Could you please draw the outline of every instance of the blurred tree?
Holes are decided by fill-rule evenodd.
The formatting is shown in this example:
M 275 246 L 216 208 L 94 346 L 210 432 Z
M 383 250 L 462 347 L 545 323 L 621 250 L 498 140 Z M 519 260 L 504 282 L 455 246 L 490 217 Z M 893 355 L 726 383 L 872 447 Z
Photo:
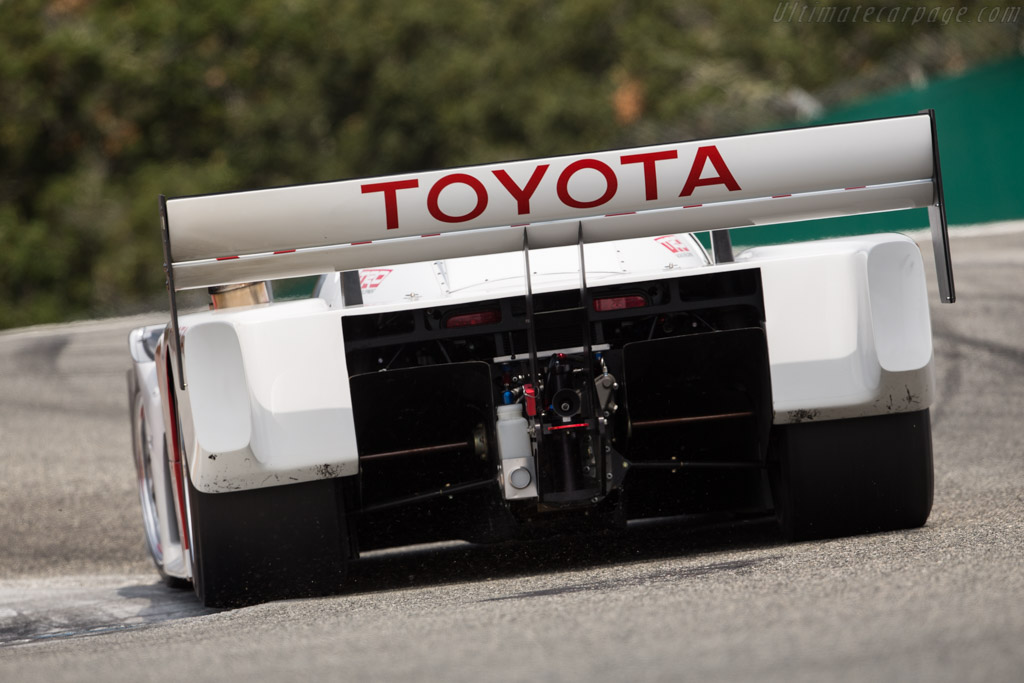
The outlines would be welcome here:
M 155 197 L 263 187 L 739 132 L 781 120 L 813 116 L 821 106 L 1011 53 L 1021 42 L 1020 24 L 865 23 L 774 21 L 778 6 L 747 0 L 653 0 L 641 4 L 627 0 L 449 0 L 443 4 L 418 0 L 220 0 L 216 2 L 141 0 L 0 0 L 0 328 L 161 305 L 163 284 Z

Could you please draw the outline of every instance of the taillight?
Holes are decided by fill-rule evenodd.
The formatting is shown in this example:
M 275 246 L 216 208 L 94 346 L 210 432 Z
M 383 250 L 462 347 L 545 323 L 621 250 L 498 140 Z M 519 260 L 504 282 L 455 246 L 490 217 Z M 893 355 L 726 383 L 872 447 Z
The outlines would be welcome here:
M 457 328 L 475 326 L 500 322 L 501 316 L 499 310 L 485 310 L 475 312 L 452 315 L 444 321 L 444 328 Z
M 593 307 L 596 312 L 603 312 L 638 308 L 647 306 L 647 300 L 642 295 L 628 295 L 624 296 L 598 298 L 593 300 Z

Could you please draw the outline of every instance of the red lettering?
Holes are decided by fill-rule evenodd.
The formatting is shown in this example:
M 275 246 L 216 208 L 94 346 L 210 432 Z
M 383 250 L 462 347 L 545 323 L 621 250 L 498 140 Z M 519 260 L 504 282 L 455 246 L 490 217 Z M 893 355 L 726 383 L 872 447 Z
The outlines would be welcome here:
M 361 185 L 362 194 L 367 194 L 373 192 L 383 192 L 385 201 L 386 226 L 388 230 L 399 228 L 398 220 L 397 201 L 397 191 L 403 189 L 410 189 L 418 187 L 418 180 L 414 179 L 409 180 L 391 181 Z
M 495 170 L 493 173 L 510 194 L 517 201 L 517 210 L 519 215 L 524 215 L 530 213 L 530 199 L 536 190 L 541 180 L 549 166 L 548 164 L 541 164 L 536 167 L 533 172 L 525 187 L 520 187 L 516 184 L 505 170 Z
M 611 168 L 603 162 L 593 159 L 582 159 L 572 163 L 564 169 L 558 179 L 556 187 L 558 197 L 566 206 L 583 209 L 596 207 L 609 201 L 615 194 L 617 190 L 617 179 Z M 597 200 L 587 201 L 579 201 L 570 196 L 568 190 L 568 183 L 572 175 L 582 169 L 592 169 L 598 171 L 604 176 L 607 186 L 605 192 Z
M 671 235 L 655 238 L 656 243 L 657 242 L 674 254 L 689 252 L 689 248 L 675 235 Z
M 658 152 L 652 152 L 622 156 L 620 160 L 623 165 L 635 163 L 642 163 L 645 181 L 646 199 L 649 201 L 658 199 L 655 163 L 661 160 L 668 160 L 677 158 L 678 154 L 676 150 L 665 150 Z
M 432 186 L 428 194 L 427 203 L 428 210 L 432 217 L 439 221 L 450 223 L 469 221 L 479 216 L 487 208 L 488 198 L 486 189 L 478 179 L 470 175 L 461 173 L 456 173 L 442 177 Z M 473 189 L 477 196 L 477 205 L 466 214 L 459 216 L 454 216 L 444 213 L 438 205 L 439 196 L 442 190 L 455 183 L 462 183 Z
M 713 185 L 724 184 L 729 191 L 737 191 L 741 189 L 726 165 L 719 152 L 715 146 L 699 147 L 685 184 L 679 196 L 683 197 L 690 196 L 696 187 Z M 706 178 L 700 177 L 707 160 L 710 160 L 718 176 Z

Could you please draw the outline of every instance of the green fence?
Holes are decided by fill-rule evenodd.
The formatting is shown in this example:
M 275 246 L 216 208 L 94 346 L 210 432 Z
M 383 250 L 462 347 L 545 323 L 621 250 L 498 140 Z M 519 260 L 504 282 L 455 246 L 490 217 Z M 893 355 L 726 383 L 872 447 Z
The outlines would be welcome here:
M 1024 218 L 1024 174 L 1020 165 L 1024 162 L 1024 56 L 976 69 L 959 76 L 935 81 L 920 89 L 903 90 L 839 109 L 808 124 L 813 125 L 909 114 L 930 108 L 935 110 L 940 144 L 940 155 L 948 220 L 951 226 Z M 736 230 L 732 233 L 735 244 L 746 245 L 784 242 L 885 231 L 902 231 L 928 227 L 927 209 L 915 210 L 785 224 L 754 230 Z

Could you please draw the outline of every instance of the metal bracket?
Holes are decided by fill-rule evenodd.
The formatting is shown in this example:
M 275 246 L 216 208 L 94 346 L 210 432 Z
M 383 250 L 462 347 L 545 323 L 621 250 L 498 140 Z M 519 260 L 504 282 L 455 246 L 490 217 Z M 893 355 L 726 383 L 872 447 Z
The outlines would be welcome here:
M 523 230 L 523 249 L 525 270 L 526 292 L 526 320 L 530 374 L 535 400 L 540 401 L 540 390 L 537 371 L 537 349 L 536 344 L 532 284 L 532 273 L 529 254 L 528 234 L 526 226 Z M 536 438 L 537 454 L 541 452 L 542 433 L 544 429 L 537 429 Z
M 183 392 L 186 388 L 183 367 L 181 335 L 178 320 L 178 313 L 176 301 L 176 292 L 173 273 L 173 261 L 171 249 L 166 196 L 160 194 L 159 199 L 164 259 L 164 268 L 166 276 L 166 284 L 168 291 L 171 316 L 171 324 L 173 329 L 177 363 L 179 387 Z
M 715 264 L 734 262 L 734 256 L 732 247 L 730 230 L 726 229 L 721 230 L 712 230 L 710 233 L 713 259 Z
M 583 330 L 583 339 L 584 355 L 588 364 L 591 360 L 592 348 L 589 320 L 592 307 L 589 291 L 587 287 L 584 252 L 583 229 L 582 220 L 578 224 L 578 240 L 577 244 L 580 267 L 580 293 L 581 305 L 586 323 Z M 588 365 L 584 368 L 588 376 L 592 375 Z M 593 378 L 589 377 L 588 385 L 593 387 Z
M 341 283 L 343 295 L 344 306 L 347 307 L 360 305 L 363 303 L 360 279 L 358 270 L 348 270 L 341 273 Z

